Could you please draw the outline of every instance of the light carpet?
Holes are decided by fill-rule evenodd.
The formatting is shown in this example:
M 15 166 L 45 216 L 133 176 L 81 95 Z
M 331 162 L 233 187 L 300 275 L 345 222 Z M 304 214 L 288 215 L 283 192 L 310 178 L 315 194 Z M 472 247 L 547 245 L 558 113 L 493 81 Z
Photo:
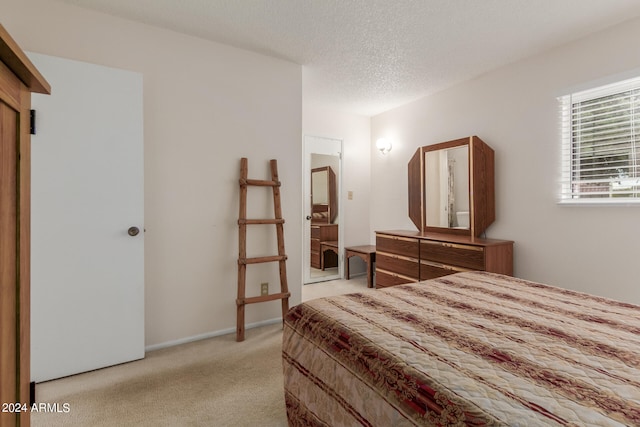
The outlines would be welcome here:
M 276 324 L 247 330 L 243 342 L 235 342 L 235 334 L 227 335 L 151 352 L 142 360 L 40 384 L 36 388 L 38 402 L 69 404 L 69 413 L 32 413 L 33 426 L 254 426 L 286 426 L 281 355 L 282 325 Z
M 150 352 L 141 360 L 38 384 L 36 388 L 37 402 L 68 404 L 69 413 L 32 413 L 32 427 L 83 426 L 286 426 L 281 353 L 282 337 L 282 323 L 246 330 L 244 342 L 235 342 L 235 333 Z M 366 290 L 366 277 L 359 277 L 349 281 L 340 280 L 303 286 L 302 299 L 306 301 L 317 297 Z

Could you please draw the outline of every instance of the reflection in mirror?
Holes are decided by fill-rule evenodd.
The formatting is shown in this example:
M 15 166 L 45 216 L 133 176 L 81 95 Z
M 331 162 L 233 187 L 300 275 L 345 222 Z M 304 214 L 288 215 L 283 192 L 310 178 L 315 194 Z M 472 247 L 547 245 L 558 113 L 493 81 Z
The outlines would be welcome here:
M 464 145 L 456 147 L 425 152 L 425 191 L 426 225 L 430 227 L 438 227 L 464 229 L 470 229 L 469 216 L 469 145 Z
M 328 204 L 329 197 L 328 188 L 328 169 L 322 168 L 313 172 L 312 173 L 312 204 Z
M 312 169 L 311 180 L 311 200 L 312 224 L 332 224 L 337 222 L 337 199 L 336 176 L 331 166 L 324 166 Z
M 335 171 L 339 169 L 339 157 L 313 153 L 311 157 L 311 224 L 310 260 L 311 266 L 310 275 L 312 279 L 338 275 L 340 260 L 338 254 L 339 242 L 338 223 L 340 219 L 338 215 L 337 179 Z

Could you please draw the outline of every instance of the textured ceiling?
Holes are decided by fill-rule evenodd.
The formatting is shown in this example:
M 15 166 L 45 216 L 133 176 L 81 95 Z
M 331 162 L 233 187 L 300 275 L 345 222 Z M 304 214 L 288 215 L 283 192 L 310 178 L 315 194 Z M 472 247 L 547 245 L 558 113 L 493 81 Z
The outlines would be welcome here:
M 640 15 L 640 1 L 636 0 L 61 0 L 65 2 L 212 40 L 303 64 L 303 95 L 306 103 L 366 115 L 373 115 L 479 75 L 500 66 L 548 49 Z

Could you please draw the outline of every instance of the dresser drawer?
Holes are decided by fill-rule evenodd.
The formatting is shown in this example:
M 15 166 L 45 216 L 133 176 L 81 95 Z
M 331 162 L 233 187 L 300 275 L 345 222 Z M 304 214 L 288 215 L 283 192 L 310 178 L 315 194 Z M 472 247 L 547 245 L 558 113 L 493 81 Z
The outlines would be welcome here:
M 397 283 L 399 279 L 394 276 L 388 276 L 396 274 L 405 278 L 399 280 L 426 280 L 458 272 L 476 270 L 513 275 L 513 241 L 489 239 L 461 235 L 429 232 L 419 232 L 400 230 L 389 230 L 387 231 L 376 231 L 376 273 L 381 269 L 382 286 L 388 286 Z
M 419 274 L 419 261 L 418 259 L 376 251 L 376 267 L 380 269 L 397 273 L 409 277 L 416 281 L 418 280 Z
M 466 271 L 470 271 L 469 269 L 452 266 L 448 265 L 433 263 L 426 261 L 421 261 L 420 266 L 420 280 L 427 280 L 448 275 L 460 272 Z
M 320 226 L 311 226 L 311 238 L 314 239 L 319 239 L 320 237 Z
M 376 252 L 384 252 L 419 259 L 419 242 L 417 239 L 405 237 L 386 235 L 378 234 L 376 238 Z
M 376 268 L 375 276 L 376 278 L 376 288 L 381 288 L 416 282 L 416 280 L 393 272 L 383 270 Z
M 433 262 L 462 267 L 475 270 L 485 270 L 485 254 L 484 247 L 477 246 L 426 240 L 420 242 L 420 259 Z

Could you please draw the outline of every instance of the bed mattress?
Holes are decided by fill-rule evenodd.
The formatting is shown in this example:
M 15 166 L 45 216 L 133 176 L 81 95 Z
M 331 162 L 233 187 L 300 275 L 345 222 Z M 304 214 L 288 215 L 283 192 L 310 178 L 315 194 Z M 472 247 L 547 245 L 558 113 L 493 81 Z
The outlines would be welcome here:
M 285 319 L 283 341 L 284 386 L 288 420 L 291 426 L 540 426 L 607 426 L 640 425 L 640 307 L 634 305 L 506 276 L 482 272 L 465 272 L 419 283 L 314 300 L 292 307 Z

